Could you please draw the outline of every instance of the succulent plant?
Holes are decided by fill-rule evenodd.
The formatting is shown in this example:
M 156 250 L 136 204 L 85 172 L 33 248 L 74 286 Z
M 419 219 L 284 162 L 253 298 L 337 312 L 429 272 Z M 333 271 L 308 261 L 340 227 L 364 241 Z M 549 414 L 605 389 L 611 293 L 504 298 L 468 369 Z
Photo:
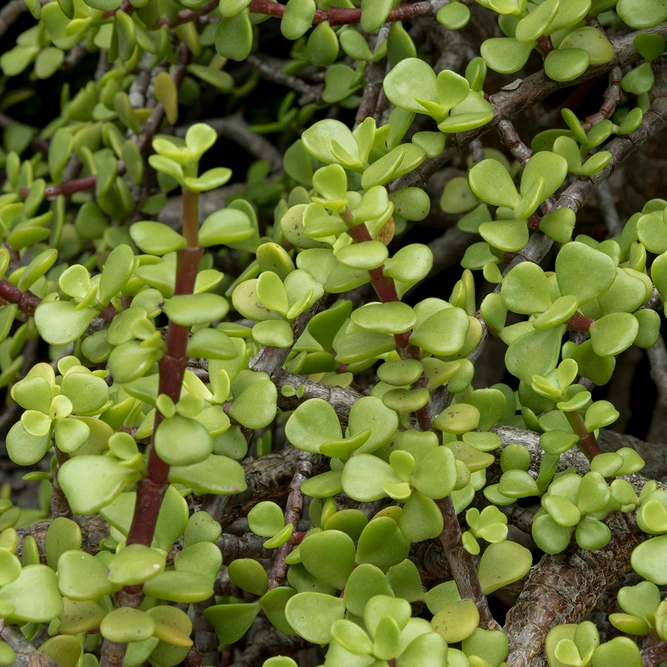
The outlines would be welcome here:
M 625 435 L 614 450 L 603 446 L 606 428 L 620 424 L 619 391 L 604 393 L 627 349 L 647 349 L 662 399 L 667 392 L 660 309 L 667 294 L 667 200 L 653 198 L 622 214 L 604 196 L 612 172 L 667 124 L 664 59 L 667 13 L 665 0 L 361 0 L 12 0 L 1 9 L 0 150 L 0 387 L 6 405 L 0 427 L 5 444 L 0 495 L 0 664 L 72 667 L 232 665 L 355 667 L 624 667 L 667 664 L 667 491 L 645 450 Z M 607 229 L 592 229 L 581 209 L 596 187 Z M 609 612 L 604 635 L 585 614 L 597 605 Z M 536 117 L 517 129 L 511 120 L 533 107 Z M 32 503 L 17 497 L 25 482 L 35 491 Z M 479 361 L 490 340 L 497 358 Z M 425 230 L 448 225 L 440 240 Z M 503 147 L 479 138 L 494 131 Z M 570 86 L 570 98 L 546 98 Z M 601 77 L 607 90 L 590 88 Z

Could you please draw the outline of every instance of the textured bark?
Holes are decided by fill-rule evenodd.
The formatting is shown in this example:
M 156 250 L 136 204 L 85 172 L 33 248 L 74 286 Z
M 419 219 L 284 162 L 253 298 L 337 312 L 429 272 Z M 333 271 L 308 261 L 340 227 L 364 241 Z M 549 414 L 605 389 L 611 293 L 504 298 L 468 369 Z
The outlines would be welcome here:
M 0 636 L 15 652 L 16 658 L 13 663 L 13 667 L 59 667 L 57 663 L 48 656 L 35 648 L 23 635 L 17 626 L 8 626 L 2 627 L 2 622 L 0 619 Z

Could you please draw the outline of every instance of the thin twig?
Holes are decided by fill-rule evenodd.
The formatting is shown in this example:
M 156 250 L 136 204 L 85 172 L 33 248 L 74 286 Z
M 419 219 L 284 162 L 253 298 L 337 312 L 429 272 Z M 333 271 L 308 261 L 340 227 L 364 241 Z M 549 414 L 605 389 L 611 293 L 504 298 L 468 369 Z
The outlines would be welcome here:
M 312 454 L 305 452 L 300 452 L 298 463 L 290 487 L 285 513 L 285 525 L 291 525 L 297 531 L 303 505 L 303 493 L 300 486 L 310 477 L 312 469 Z M 290 554 L 293 548 L 292 544 L 288 542 L 279 547 L 275 555 L 273 566 L 269 578 L 268 588 L 270 590 L 279 586 L 285 581 L 289 567 L 285 562 L 285 558 Z

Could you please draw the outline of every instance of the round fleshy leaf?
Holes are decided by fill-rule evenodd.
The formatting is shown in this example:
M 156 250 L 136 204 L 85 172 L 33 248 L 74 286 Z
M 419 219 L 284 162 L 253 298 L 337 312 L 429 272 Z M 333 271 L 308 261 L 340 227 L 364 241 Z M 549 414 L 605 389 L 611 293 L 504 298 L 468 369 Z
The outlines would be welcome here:
M 152 636 L 156 627 L 155 622 L 151 616 L 143 611 L 129 607 L 121 607 L 115 609 L 105 616 L 101 623 L 100 630 L 103 637 L 111 642 L 124 643 L 143 641 Z
M 136 472 L 131 469 L 121 467 L 113 459 L 101 456 L 91 456 L 85 455 L 70 459 L 63 464 L 58 473 L 59 482 L 73 510 L 78 514 L 93 514 L 109 503 L 122 491 L 126 484 L 135 479 Z
M 535 44 L 534 42 L 528 42 L 524 43 L 520 42 L 516 39 L 508 37 L 485 39 L 481 46 L 480 52 L 482 57 L 489 68 L 502 74 L 510 74 L 519 71 L 526 63 Z
M 539 38 L 546 30 L 554 18 L 559 8 L 560 0 L 547 0 L 528 13 L 529 14 L 519 21 L 516 27 L 515 38 L 521 42 L 531 42 Z
M 401 480 L 390 465 L 375 456 L 364 454 L 352 457 L 346 464 L 343 472 L 342 481 L 343 489 L 347 495 L 360 502 L 368 502 L 382 498 L 388 495 L 382 487 L 387 484 L 399 484 Z
M 192 623 L 186 613 L 175 607 L 164 605 L 160 605 L 152 608 L 147 611 L 148 615 L 152 618 L 155 623 L 154 637 L 175 646 L 186 647 L 190 647 L 193 643 L 190 637 L 192 630 Z
M 458 353 L 464 345 L 470 324 L 467 313 L 461 308 L 444 308 L 429 317 L 415 328 L 410 340 L 411 344 L 419 346 L 428 352 L 435 355 L 448 356 Z M 447 331 L 447 335 L 442 334 Z
M 596 354 L 603 357 L 618 355 L 633 344 L 639 330 L 639 322 L 632 314 L 628 313 L 617 312 L 606 315 L 591 324 L 590 331 L 593 349 Z
M 501 163 L 493 159 L 487 159 L 474 165 L 468 175 L 470 187 L 477 197 L 489 204 L 496 206 L 503 206 L 512 209 L 519 204 L 520 198 L 515 186 L 508 172 Z
M 371 434 L 368 438 L 357 450 L 356 454 L 365 454 L 373 452 L 388 443 L 395 433 L 399 425 L 398 417 L 394 411 L 386 407 L 380 399 L 372 396 L 368 396 L 357 400 L 350 410 L 348 422 L 349 435 L 354 436 L 362 433 L 371 428 Z
M 667 4 L 662 0 L 647 0 L 641 3 L 637 3 L 632 0 L 619 0 L 616 7 L 616 12 L 625 24 L 634 29 L 643 29 L 652 27 L 667 19 Z
M 285 524 L 285 521 L 282 509 L 275 503 L 271 501 L 262 501 L 252 508 L 248 515 L 248 522 L 251 531 L 257 535 L 264 537 L 272 537 L 282 530 Z
M 520 579 L 527 574 L 532 566 L 532 556 L 529 550 L 515 542 L 505 541 L 489 545 L 481 559 L 478 574 L 483 593 L 486 595 Z
M 271 380 L 263 380 L 253 383 L 233 401 L 228 415 L 247 428 L 254 429 L 264 428 L 272 422 L 276 413 L 277 389 Z
M 545 73 L 552 79 L 559 82 L 571 81 L 582 75 L 588 67 L 590 62 L 590 58 L 588 52 L 581 48 L 564 48 L 549 52 L 544 62 Z
M 336 621 L 343 619 L 345 612 L 345 604 L 343 599 L 320 593 L 312 592 L 308 593 L 300 593 L 290 598 L 285 608 L 286 619 L 297 634 L 313 644 L 327 644 L 331 639 L 331 628 Z
M 384 79 L 384 90 L 389 100 L 398 107 L 405 109 L 414 113 L 429 113 L 428 109 L 419 102 L 422 101 L 439 106 L 439 100 L 435 73 L 431 67 L 423 60 L 416 58 L 405 58 L 394 67 Z
M 441 511 L 433 500 L 414 489 L 405 504 L 399 518 L 399 527 L 405 538 L 411 542 L 418 542 L 435 538 L 442 532 L 444 524 Z
M 61 593 L 69 599 L 82 601 L 89 600 L 94 600 L 118 588 L 109 581 L 107 568 L 101 560 L 83 552 L 77 551 L 67 551 L 60 557 L 58 564 L 58 585 Z
M 631 563 L 634 570 L 645 579 L 659 586 L 664 586 L 667 582 L 666 554 L 667 536 L 663 536 L 653 538 L 637 546 L 633 551 L 631 558 Z
M 268 576 L 264 568 L 258 561 L 248 558 L 234 560 L 229 566 L 228 570 L 229 576 L 234 583 L 241 589 L 252 593 L 261 596 L 267 591 L 268 583 Z
M 459 642 L 471 636 L 476 629 L 479 623 L 479 613 L 473 600 L 465 599 L 448 604 L 439 611 L 433 618 L 431 623 L 435 632 L 442 636 L 448 644 Z
M 434 419 L 433 426 L 448 433 L 461 434 L 477 429 L 480 417 L 480 412 L 475 406 L 467 404 L 456 404 L 447 408 Z
M 138 247 L 145 253 L 159 256 L 182 249 L 186 247 L 186 242 L 185 238 L 166 225 L 161 223 L 149 221 L 134 223 L 130 228 L 130 235 Z
M 225 495 L 239 493 L 247 489 L 244 470 L 239 463 L 225 456 L 213 454 L 202 462 L 186 466 L 171 466 L 169 474 L 169 481 L 188 485 L 193 487 L 198 495 L 202 493 L 213 493 Z
M 158 575 L 165 568 L 165 558 L 158 550 L 137 544 L 133 544 L 126 547 L 114 555 L 108 563 L 108 579 L 114 584 L 124 586 L 140 584 Z
M 163 309 L 171 321 L 182 326 L 189 326 L 207 324 L 223 318 L 229 310 L 229 305 L 226 299 L 220 295 L 209 293 L 175 296 L 165 302 Z
M 223 644 L 231 644 L 242 638 L 250 628 L 261 608 L 259 602 L 246 604 L 242 603 L 217 605 L 207 608 L 204 613 L 205 618 L 210 622 L 219 638 Z
M 501 296 L 506 307 L 514 312 L 524 314 L 542 313 L 548 309 L 551 304 L 550 292 L 546 276 L 543 271 L 538 265 L 531 262 L 522 262 L 512 269 L 503 280 L 501 291 Z
M 643 663 L 640 651 L 636 643 L 626 637 L 617 637 L 599 646 L 593 652 L 592 667 L 641 667 Z
M 179 415 L 175 415 L 172 417 L 161 421 L 155 433 L 154 447 L 161 459 L 170 465 L 179 466 L 191 465 L 205 460 L 213 452 L 213 441 L 208 430 L 197 420 Z
M 300 545 L 299 552 L 302 564 L 312 575 L 339 590 L 344 590 L 348 578 L 354 568 L 355 552 L 355 546 L 350 537 L 341 531 L 333 530 L 327 530 L 307 537 Z
M 42 338 L 51 345 L 66 345 L 81 337 L 88 327 L 91 321 L 98 313 L 97 309 L 89 308 L 77 309 L 77 304 L 72 301 L 51 301 L 41 303 L 35 311 L 35 324 Z
M 299 449 L 312 453 L 319 453 L 321 445 L 327 442 L 342 439 L 342 432 L 338 418 L 334 410 L 330 404 L 322 399 L 311 399 L 301 404 L 291 415 L 285 427 L 285 433 L 290 443 Z
M 357 563 L 370 563 L 385 571 L 390 567 L 403 561 L 409 553 L 410 544 L 401 533 L 396 522 L 391 518 L 383 516 L 374 519 L 365 527 L 359 539 L 357 549 Z
M 82 539 L 80 527 L 73 521 L 64 517 L 58 517 L 52 522 L 47 530 L 45 541 L 45 548 L 47 563 L 55 572 L 58 568 L 58 561 L 60 557 L 65 551 L 78 550 L 81 546 Z
M 36 623 L 47 623 L 59 616 L 63 608 L 62 598 L 58 589 L 57 579 L 55 573 L 48 566 L 36 564 L 23 567 L 18 577 L 0 589 L 0 604 L 4 603 L 14 608 L 10 616 L 16 620 Z

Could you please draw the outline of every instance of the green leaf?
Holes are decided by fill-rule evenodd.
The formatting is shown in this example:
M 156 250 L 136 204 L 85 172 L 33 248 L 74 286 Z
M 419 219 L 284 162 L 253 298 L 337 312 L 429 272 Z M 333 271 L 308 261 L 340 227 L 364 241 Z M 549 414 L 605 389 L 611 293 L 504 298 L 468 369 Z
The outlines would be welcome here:
M 328 530 L 308 536 L 304 539 L 299 548 L 299 554 L 303 565 L 312 575 L 339 590 L 343 590 L 350 574 L 354 568 L 355 550 L 354 542 L 349 536 L 339 530 Z
M 543 271 L 538 265 L 531 262 L 522 262 L 513 268 L 506 276 L 502 283 L 501 296 L 506 307 L 516 313 L 529 314 L 542 313 L 548 309 L 551 304 L 550 292 L 546 276 Z
M 480 52 L 483 59 L 490 69 L 502 74 L 510 74 L 519 71 L 526 63 L 535 44 L 534 42 L 523 43 L 513 38 L 505 37 L 488 39 L 483 41 L 481 47 Z
M 428 109 L 417 100 L 419 100 L 439 106 L 438 88 L 435 74 L 430 66 L 423 60 L 416 58 L 406 58 L 398 63 L 384 79 L 384 90 L 389 100 L 398 107 L 417 113 L 429 113 Z M 444 108 L 441 113 L 444 117 Z
M 358 160 L 359 152 L 358 145 L 351 131 L 341 122 L 330 118 L 316 123 L 303 132 L 301 139 L 309 153 L 322 162 L 326 164 L 338 163 L 338 159 L 334 155 L 332 151 L 332 142 L 336 141 L 344 151 L 354 159 Z
M 13 581 L 3 586 L 0 590 L 0 603 L 4 603 L 12 607 L 11 617 L 19 621 L 34 623 L 48 623 L 61 614 L 63 607 L 63 601 L 58 589 L 56 574 L 48 566 L 37 564 L 23 567 L 18 577 Z
M 155 577 L 143 584 L 143 594 L 169 601 L 186 603 L 202 601 L 212 596 L 212 583 L 208 577 L 188 571 L 181 571 L 169 570 L 159 574 Z
M 303 36 L 307 30 L 311 27 L 316 11 L 316 5 L 314 0 L 289 0 L 286 6 L 281 22 L 281 31 L 284 37 L 290 40 L 296 40 Z
M 590 327 L 590 333 L 594 352 L 601 357 L 616 356 L 632 345 L 637 335 L 639 328 L 639 322 L 632 314 L 619 312 L 606 315 L 592 323 Z
M 21 421 L 18 421 L 10 430 L 6 437 L 6 443 L 8 455 L 13 462 L 19 465 L 25 466 L 32 465 L 40 461 L 51 446 L 50 432 L 40 437 L 36 437 L 28 433 L 25 429 Z
M 652 27 L 667 19 L 667 2 L 664 0 L 647 0 L 639 4 L 633 0 L 619 0 L 616 7 L 616 12 L 623 22 L 633 29 L 643 29 Z
M 644 63 L 624 74 L 621 84 L 623 91 L 637 95 L 648 92 L 653 86 L 655 79 L 650 63 Z
M 156 550 L 137 543 L 126 547 L 114 555 L 108 563 L 108 579 L 113 584 L 123 586 L 140 584 L 158 575 L 165 568 L 165 558 Z
M 238 603 L 215 605 L 208 608 L 204 611 L 205 618 L 210 622 L 219 638 L 223 644 L 230 644 L 234 643 L 243 637 L 250 628 L 261 608 L 259 602 L 253 603 Z
M 328 402 L 321 399 L 311 399 L 301 404 L 292 414 L 288 420 L 285 429 L 286 436 L 292 445 L 307 452 L 318 453 L 322 444 L 327 442 L 341 440 L 343 436 L 338 418 L 334 410 Z
M 250 529 L 254 534 L 264 537 L 272 537 L 282 530 L 285 524 L 283 512 L 276 503 L 269 501 L 262 501 L 252 508 L 248 515 L 248 521 Z
M 518 337 L 509 347 L 506 353 L 505 360 L 507 370 L 527 384 L 531 384 L 533 375 L 545 376 L 556 367 L 560 351 L 560 344 L 564 326 L 560 325 L 546 329 L 532 331 Z
M 659 57 L 665 50 L 665 40 L 661 35 L 644 33 L 640 33 L 635 36 L 633 42 L 639 53 L 646 61 L 651 62 Z
M 377 457 L 366 454 L 362 454 L 353 457 L 346 463 L 343 472 L 342 483 L 345 493 L 352 498 L 360 502 L 368 502 L 382 498 L 387 495 L 383 488 L 384 485 L 400 483 L 401 479 L 396 474 L 391 466 Z
M 467 313 L 463 309 L 454 307 L 441 310 L 433 314 L 415 328 L 410 338 L 411 344 L 416 345 L 433 354 L 448 356 L 458 353 L 464 345 L 466 335 L 470 325 Z M 443 336 L 443 332 L 447 332 L 447 336 Z
M 234 561 L 228 565 L 228 570 L 229 576 L 233 583 L 243 590 L 250 592 L 256 595 L 262 596 L 267 591 L 268 583 L 268 576 L 263 566 L 257 561 L 250 558 L 243 558 Z
M 401 533 L 396 522 L 388 517 L 383 516 L 372 519 L 362 532 L 357 545 L 357 564 L 368 563 L 374 565 L 384 571 L 401 562 L 407 557 L 410 549 L 410 544 Z M 356 569 L 351 576 L 355 576 Z
M 379 241 L 366 241 L 368 242 L 357 243 L 342 247 L 336 253 L 337 260 L 344 266 L 351 269 L 362 270 L 371 270 L 381 267 L 384 263 L 388 256 L 388 251 L 385 245 Z
M 199 243 L 205 247 L 242 242 L 252 237 L 254 232 L 250 219 L 243 211 L 231 208 L 226 208 L 215 212 L 208 216 L 202 225 L 199 232 Z
M 521 42 L 531 42 L 539 38 L 546 30 L 554 18 L 559 8 L 560 0 L 547 0 L 528 13 L 528 15 L 519 21 L 516 27 L 515 38 Z
M 289 599 L 285 608 L 286 619 L 297 634 L 313 644 L 327 644 L 331 639 L 331 628 L 336 621 L 343 619 L 345 611 L 345 604 L 342 599 L 321 593 L 307 592 L 298 594 Z
M 570 81 L 579 77 L 586 71 L 590 62 L 589 53 L 581 48 L 564 48 L 549 52 L 544 62 L 544 70 L 548 77 L 559 82 L 563 82 Z
M 515 542 L 505 541 L 498 543 L 492 544 L 485 550 L 480 562 L 478 574 L 483 593 L 486 595 L 520 579 L 527 574 L 532 566 L 532 556 L 529 550 Z
M 519 204 L 520 198 L 509 173 L 501 163 L 493 159 L 487 159 L 473 166 L 468 175 L 470 186 L 476 196 L 487 203 L 496 206 L 504 206 L 512 209 Z
M 171 466 L 168 479 L 172 482 L 192 486 L 196 493 L 214 493 L 224 495 L 239 493 L 247 488 L 244 471 L 240 464 L 225 456 L 213 454 L 205 460 L 199 463 L 187 466 Z
M 386 20 L 392 8 L 392 0 L 362 0 L 361 5 L 361 29 L 369 33 L 373 32 L 382 26 Z
M 609 62 L 614 56 L 614 48 L 602 31 L 594 27 L 586 26 L 570 32 L 560 44 L 558 49 L 575 48 L 584 50 L 588 53 L 590 65 L 597 65 Z
M 179 415 L 163 420 L 155 431 L 154 447 L 160 458 L 168 464 L 175 466 L 187 466 L 206 460 L 213 450 L 213 441 L 207 429 L 197 420 Z
M 440 8 L 436 15 L 438 22 L 451 30 L 458 30 L 466 26 L 470 19 L 471 15 L 469 8 L 465 5 L 459 2 L 454 1 Z
M 121 244 L 114 248 L 108 256 L 103 269 L 99 283 L 98 298 L 101 304 L 105 305 L 117 294 L 121 291 L 131 277 L 134 266 L 134 254 L 129 245 Z
M 218 25 L 215 35 L 215 47 L 217 52 L 222 56 L 239 62 L 245 60 L 248 56 L 252 48 L 253 40 L 252 26 L 247 11 L 243 11 L 232 17 L 224 18 Z
M 335 62 L 339 52 L 339 43 L 337 35 L 332 29 L 328 21 L 326 21 L 316 26 L 308 40 L 306 52 L 311 63 L 316 66 L 321 67 L 325 67 Z
M 73 510 L 78 514 L 93 514 L 112 501 L 123 489 L 126 485 L 135 479 L 136 472 L 131 469 L 120 467 L 117 461 L 103 456 L 91 456 L 85 455 L 70 459 L 61 466 L 58 475 L 59 482 Z
M 94 317 L 99 313 L 94 308 L 84 308 L 78 309 L 76 303 L 71 301 L 54 301 L 46 302 L 42 301 L 35 311 L 35 324 L 42 338 L 51 345 L 66 345 L 81 337 Z
M 229 310 L 229 305 L 226 299 L 220 295 L 208 293 L 189 295 L 178 295 L 173 297 L 165 302 L 163 309 L 171 321 L 182 326 L 190 326 L 210 323 L 223 318 Z
M 145 640 L 152 636 L 156 627 L 155 622 L 150 615 L 143 611 L 129 607 L 121 607 L 113 610 L 103 618 L 100 628 L 100 631 L 103 637 L 110 641 L 120 643 L 125 643 Z
M 418 542 L 438 537 L 442 531 L 444 523 L 442 514 L 435 502 L 415 489 L 411 494 L 404 506 L 399 517 L 399 527 L 405 538 L 411 542 Z
M 593 652 L 592 667 L 641 667 L 643 663 L 640 651 L 637 645 L 630 639 L 626 637 L 617 637 L 599 646 Z
M 445 606 L 435 615 L 431 621 L 434 631 L 443 637 L 448 644 L 455 643 L 463 640 L 472 635 L 479 623 L 479 613 L 473 600 L 465 599 L 453 602 Z
M 564 245 L 556 258 L 556 275 L 561 295 L 573 295 L 577 298 L 580 305 L 590 302 L 606 291 L 612 284 L 616 275 L 616 268 L 613 261 L 609 256 L 582 243 L 575 241 Z
M 278 587 L 264 594 L 260 600 L 260 604 L 262 609 L 273 626 L 284 634 L 293 634 L 294 631 L 287 621 L 285 615 L 285 607 L 289 599 L 297 593 L 294 589 L 287 587 Z

